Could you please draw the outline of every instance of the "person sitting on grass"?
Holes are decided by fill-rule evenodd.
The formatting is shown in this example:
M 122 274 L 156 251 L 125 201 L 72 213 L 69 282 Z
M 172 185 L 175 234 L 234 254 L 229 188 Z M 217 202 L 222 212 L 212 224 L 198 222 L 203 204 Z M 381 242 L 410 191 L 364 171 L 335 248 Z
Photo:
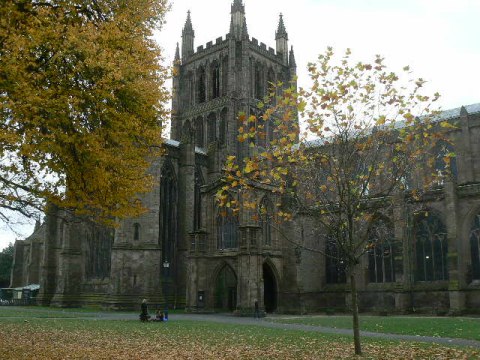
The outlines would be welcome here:
M 164 314 L 161 310 L 157 310 L 156 315 L 156 321 L 164 321 Z

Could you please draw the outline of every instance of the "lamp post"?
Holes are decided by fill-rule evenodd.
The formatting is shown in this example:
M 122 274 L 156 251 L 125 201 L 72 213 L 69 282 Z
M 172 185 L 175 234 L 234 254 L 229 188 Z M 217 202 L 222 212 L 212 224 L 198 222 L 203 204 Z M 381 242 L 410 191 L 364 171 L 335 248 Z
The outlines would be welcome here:
M 165 303 L 164 320 L 168 320 L 168 294 L 167 292 L 168 288 L 168 284 L 169 270 L 170 264 L 167 259 L 163 262 L 163 266 L 164 272 L 163 271 L 164 277 L 164 299 Z

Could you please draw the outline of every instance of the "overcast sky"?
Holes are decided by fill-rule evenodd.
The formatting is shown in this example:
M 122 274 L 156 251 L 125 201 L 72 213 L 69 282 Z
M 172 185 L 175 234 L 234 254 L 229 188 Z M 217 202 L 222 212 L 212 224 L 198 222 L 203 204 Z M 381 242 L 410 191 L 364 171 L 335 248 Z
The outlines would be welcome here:
M 432 91 L 438 91 L 442 96 L 440 104 L 444 110 L 480 102 L 480 0 L 244 0 L 249 35 L 275 49 L 275 33 L 278 23 L 279 14 L 283 12 L 285 25 L 289 36 L 289 45 L 293 45 L 296 59 L 300 86 L 307 83 L 306 65 L 331 45 L 339 53 L 350 47 L 354 56 L 366 61 L 372 59 L 376 53 L 386 57 L 385 63 L 395 71 L 406 65 L 410 65 L 415 75 L 427 80 Z M 229 29 L 231 0 L 174 0 L 165 25 L 156 38 L 164 50 L 165 62 L 170 64 L 175 52 L 176 42 L 180 42 L 187 11 L 190 10 L 195 34 L 195 48 L 226 34 Z M 17 235 L 0 225 L 0 250 L 18 238 L 23 238 L 31 233 L 32 226 L 17 227 L 21 234 Z

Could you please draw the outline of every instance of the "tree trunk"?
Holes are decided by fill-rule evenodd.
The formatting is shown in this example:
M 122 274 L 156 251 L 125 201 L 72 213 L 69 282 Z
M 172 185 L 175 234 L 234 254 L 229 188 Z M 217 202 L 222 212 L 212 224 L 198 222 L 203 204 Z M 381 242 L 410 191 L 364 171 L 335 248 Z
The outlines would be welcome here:
M 353 272 L 350 274 L 351 286 L 352 307 L 353 323 L 354 342 L 355 352 L 356 355 L 361 355 L 361 346 L 360 339 L 359 320 L 358 307 L 357 298 L 357 292 L 355 275 Z

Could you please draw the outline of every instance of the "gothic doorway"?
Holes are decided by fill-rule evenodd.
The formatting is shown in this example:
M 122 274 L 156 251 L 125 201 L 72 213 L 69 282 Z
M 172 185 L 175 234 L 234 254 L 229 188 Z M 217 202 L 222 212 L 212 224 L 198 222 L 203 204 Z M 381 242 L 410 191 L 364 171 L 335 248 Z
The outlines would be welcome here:
M 225 265 L 220 271 L 217 276 L 215 284 L 215 294 L 214 292 L 215 300 L 215 311 L 233 311 L 236 309 L 237 301 L 237 278 L 233 270 L 229 265 Z
M 275 276 L 271 267 L 271 266 L 264 262 L 263 267 L 264 291 L 264 305 L 266 313 L 271 313 L 275 311 L 277 307 L 277 285 L 276 281 Z

